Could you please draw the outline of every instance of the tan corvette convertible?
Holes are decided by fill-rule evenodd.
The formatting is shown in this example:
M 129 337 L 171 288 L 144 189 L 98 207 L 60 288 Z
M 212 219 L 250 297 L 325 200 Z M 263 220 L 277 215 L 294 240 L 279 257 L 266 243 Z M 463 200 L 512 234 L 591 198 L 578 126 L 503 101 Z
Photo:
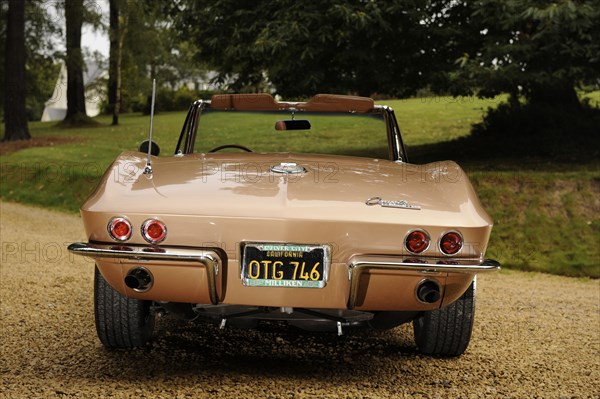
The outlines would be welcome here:
M 173 155 L 158 157 L 158 146 L 150 140 L 135 151 L 122 153 L 106 172 L 97 188 L 80 208 L 89 242 L 70 244 L 69 251 L 95 259 L 95 313 L 98 336 L 106 347 L 128 348 L 144 345 L 152 336 L 156 313 L 170 313 L 192 319 L 205 319 L 222 326 L 251 327 L 265 320 L 283 320 L 300 328 L 341 333 L 350 327 L 391 328 L 406 322 L 413 322 L 416 345 L 422 353 L 443 356 L 458 356 L 466 350 L 470 340 L 474 314 L 476 274 L 499 269 L 499 263 L 484 257 L 493 222 L 483 208 L 466 175 L 457 164 L 447 161 L 423 165 L 409 164 L 393 109 L 375 104 L 371 98 L 319 94 L 305 102 L 278 102 L 269 94 L 243 95 L 214 95 L 210 101 L 196 101 L 190 108 Z

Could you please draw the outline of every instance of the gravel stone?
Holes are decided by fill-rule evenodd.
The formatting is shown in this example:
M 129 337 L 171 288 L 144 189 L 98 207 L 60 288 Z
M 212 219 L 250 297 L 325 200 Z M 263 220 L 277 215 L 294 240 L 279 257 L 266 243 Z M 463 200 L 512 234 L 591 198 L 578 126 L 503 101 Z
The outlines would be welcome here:
M 416 352 L 410 324 L 382 332 L 348 331 L 340 337 L 333 333 L 307 333 L 276 323 L 264 323 L 257 330 L 219 329 L 213 325 L 181 321 L 167 315 L 158 320 L 156 338 L 145 348 L 129 351 L 104 349 L 96 336 L 93 317 L 93 262 L 70 255 L 65 248 L 70 242 L 85 240 L 80 217 L 0 201 L 0 398 L 272 398 L 276 399 L 341 398 L 600 398 L 600 281 L 509 271 L 479 276 L 478 283 L 476 319 L 471 343 L 465 354 L 457 359 L 430 358 Z

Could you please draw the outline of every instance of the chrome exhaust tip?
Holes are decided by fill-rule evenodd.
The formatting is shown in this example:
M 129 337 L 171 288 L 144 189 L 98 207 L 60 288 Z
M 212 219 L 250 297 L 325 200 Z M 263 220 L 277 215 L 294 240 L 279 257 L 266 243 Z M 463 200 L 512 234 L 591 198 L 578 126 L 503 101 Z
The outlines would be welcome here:
M 438 283 L 432 280 L 424 280 L 417 286 L 416 293 L 417 298 L 420 302 L 428 304 L 432 304 L 437 302 L 441 297 L 441 292 L 440 287 Z
M 127 274 L 124 280 L 125 285 L 136 292 L 144 292 L 149 291 L 153 284 L 153 277 L 149 270 L 143 267 L 138 267 L 130 270 Z

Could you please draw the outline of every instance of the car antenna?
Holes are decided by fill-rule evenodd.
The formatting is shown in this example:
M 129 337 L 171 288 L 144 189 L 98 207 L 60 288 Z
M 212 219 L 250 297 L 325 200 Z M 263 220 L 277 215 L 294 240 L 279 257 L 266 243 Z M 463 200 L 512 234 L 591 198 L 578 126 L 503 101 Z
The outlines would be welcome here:
M 152 175 L 151 156 L 152 141 L 153 125 L 153 120 L 155 103 L 156 85 L 156 79 L 153 79 L 152 88 L 151 107 L 149 137 L 148 149 L 147 160 L 145 168 L 143 174 L 148 175 Z

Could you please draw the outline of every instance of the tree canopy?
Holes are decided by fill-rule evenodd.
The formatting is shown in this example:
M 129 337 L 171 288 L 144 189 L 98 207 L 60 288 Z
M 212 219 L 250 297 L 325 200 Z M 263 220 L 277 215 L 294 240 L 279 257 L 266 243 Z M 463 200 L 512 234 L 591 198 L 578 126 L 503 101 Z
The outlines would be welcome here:
M 186 37 L 192 37 L 198 45 L 198 58 L 207 61 L 220 73 L 221 81 L 232 81 L 231 87 L 235 90 L 253 90 L 261 85 L 267 76 L 279 93 L 286 96 L 302 96 L 318 92 L 354 92 L 366 95 L 378 92 L 397 96 L 410 94 L 427 84 L 428 77 L 435 69 L 432 61 L 438 57 L 432 45 L 432 36 L 425 21 L 427 17 L 448 2 L 433 2 L 423 0 L 363 1 L 334 0 L 323 2 L 301 2 L 286 0 L 276 2 L 223 0 L 211 1 L 189 1 L 181 0 L 176 20 L 179 32 Z
M 578 101 L 573 88 L 578 85 L 599 83 L 600 73 L 600 1 L 554 0 L 479 0 L 469 5 L 472 16 L 471 23 L 480 34 L 476 45 L 464 53 L 457 61 L 458 69 L 449 73 L 449 86 L 454 94 L 478 92 L 482 96 L 490 97 L 502 93 L 509 93 L 516 97 L 521 95 L 531 101 L 577 105 Z
M 599 54 L 600 4 L 599 0 L 481 0 L 472 2 L 451 0 L 432 1 L 416 0 L 367 1 L 331 0 L 322 2 L 209 0 L 180 0 L 171 12 L 175 18 L 177 30 L 184 37 L 193 38 L 198 47 L 197 58 L 209 63 L 218 71 L 223 82 L 229 81 L 233 90 L 256 90 L 268 78 L 280 94 L 287 96 L 309 95 L 317 91 L 352 92 L 367 95 L 378 93 L 396 96 L 410 95 L 420 88 L 429 87 L 442 92 L 491 96 L 504 92 L 521 95 L 531 99 L 542 96 L 551 97 L 549 90 L 562 90 L 559 100 L 565 100 L 565 88 L 588 82 L 595 82 L 600 76 Z

